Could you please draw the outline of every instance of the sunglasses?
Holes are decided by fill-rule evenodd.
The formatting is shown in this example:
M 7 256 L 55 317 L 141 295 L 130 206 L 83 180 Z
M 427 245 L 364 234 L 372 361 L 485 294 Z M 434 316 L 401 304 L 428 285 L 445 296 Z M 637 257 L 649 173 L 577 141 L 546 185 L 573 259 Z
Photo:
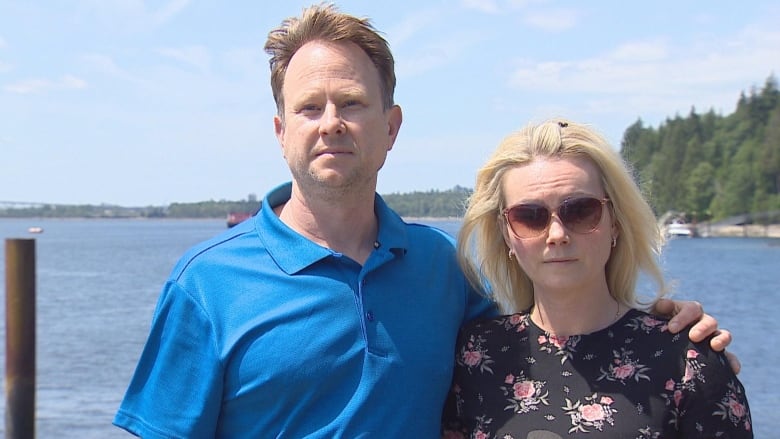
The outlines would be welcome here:
M 553 212 L 546 206 L 532 203 L 520 204 L 504 209 L 503 215 L 510 229 L 516 238 L 521 239 L 539 237 L 547 231 L 551 223 L 553 213 L 557 216 L 565 228 L 572 232 L 580 234 L 587 234 L 596 230 L 602 218 L 603 206 L 610 200 L 607 198 L 582 197 L 564 200 Z

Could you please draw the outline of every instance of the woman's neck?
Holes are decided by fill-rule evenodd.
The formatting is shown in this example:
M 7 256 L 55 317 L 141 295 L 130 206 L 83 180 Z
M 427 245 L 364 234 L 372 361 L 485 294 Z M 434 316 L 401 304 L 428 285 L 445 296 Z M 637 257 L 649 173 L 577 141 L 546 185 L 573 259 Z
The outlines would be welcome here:
M 597 298 L 587 297 L 581 297 L 566 299 L 536 296 L 530 315 L 533 322 L 543 330 L 555 335 L 564 337 L 587 334 L 603 329 L 613 324 L 627 311 L 627 307 L 619 303 L 608 293 L 602 293 Z

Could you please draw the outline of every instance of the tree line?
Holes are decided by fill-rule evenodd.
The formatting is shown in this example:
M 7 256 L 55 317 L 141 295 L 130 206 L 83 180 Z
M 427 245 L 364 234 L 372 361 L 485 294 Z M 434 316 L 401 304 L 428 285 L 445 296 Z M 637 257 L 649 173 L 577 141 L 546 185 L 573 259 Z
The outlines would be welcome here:
M 166 206 L 128 207 L 104 204 L 96 205 L 60 205 L 56 204 L 0 209 L 0 218 L 139 218 L 169 218 L 173 219 L 190 218 L 226 218 L 229 213 L 255 213 L 260 207 L 260 202 L 253 193 L 247 199 L 235 201 L 227 200 L 214 200 L 186 203 L 172 203 Z M 406 193 L 395 193 L 382 195 L 387 204 L 402 216 L 407 217 L 459 217 L 463 215 L 465 202 L 471 190 L 457 186 L 452 189 L 443 191 L 435 190 Z
M 691 221 L 714 221 L 736 215 L 780 210 L 780 95 L 776 78 L 772 74 L 760 90 L 754 87 L 749 93 L 740 94 L 734 113 L 725 116 L 716 114 L 713 109 L 700 115 L 693 107 L 687 117 L 668 118 L 658 128 L 646 127 L 640 118 L 625 131 L 621 146 L 621 153 L 634 169 L 639 183 L 658 215 L 671 211 L 683 211 Z

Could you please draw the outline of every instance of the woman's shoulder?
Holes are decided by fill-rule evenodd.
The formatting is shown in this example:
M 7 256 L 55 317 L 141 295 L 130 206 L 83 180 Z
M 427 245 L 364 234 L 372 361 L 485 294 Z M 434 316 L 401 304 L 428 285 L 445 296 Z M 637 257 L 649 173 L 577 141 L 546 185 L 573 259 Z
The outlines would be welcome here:
M 619 326 L 641 330 L 644 332 L 668 332 L 668 323 L 670 319 L 664 316 L 658 316 L 639 309 L 632 308 L 628 310 L 618 322 Z
M 518 313 L 488 317 L 480 318 L 470 321 L 461 328 L 461 334 L 474 335 L 483 335 L 498 332 L 504 332 L 508 331 L 515 332 L 520 332 L 529 326 L 530 322 L 529 312 L 524 311 Z
M 677 353 L 690 354 L 691 349 L 705 353 L 710 354 L 709 338 L 704 341 L 695 343 L 690 340 L 689 334 L 692 324 L 677 333 L 670 332 L 668 325 L 670 318 L 665 316 L 659 316 L 640 310 L 632 309 L 621 318 L 617 325 L 623 339 L 630 345 L 641 346 L 645 349 L 657 348 L 662 349 L 667 354 Z M 718 352 L 712 352 L 716 357 Z

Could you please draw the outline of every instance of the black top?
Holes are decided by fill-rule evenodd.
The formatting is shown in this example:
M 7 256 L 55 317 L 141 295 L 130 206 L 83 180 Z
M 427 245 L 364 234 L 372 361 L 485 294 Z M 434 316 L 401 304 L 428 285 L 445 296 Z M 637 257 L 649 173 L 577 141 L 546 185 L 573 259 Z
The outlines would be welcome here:
M 636 310 L 630 310 L 610 327 L 587 335 L 558 338 L 536 326 L 526 312 L 472 323 L 463 328 L 458 341 L 453 385 L 443 415 L 444 436 L 480 438 L 514 439 L 571 437 L 650 438 L 753 438 L 752 423 L 744 388 L 731 369 L 723 353 L 715 352 L 709 347 L 709 342 L 691 343 L 687 330 L 675 335 L 667 331 L 668 320 Z

